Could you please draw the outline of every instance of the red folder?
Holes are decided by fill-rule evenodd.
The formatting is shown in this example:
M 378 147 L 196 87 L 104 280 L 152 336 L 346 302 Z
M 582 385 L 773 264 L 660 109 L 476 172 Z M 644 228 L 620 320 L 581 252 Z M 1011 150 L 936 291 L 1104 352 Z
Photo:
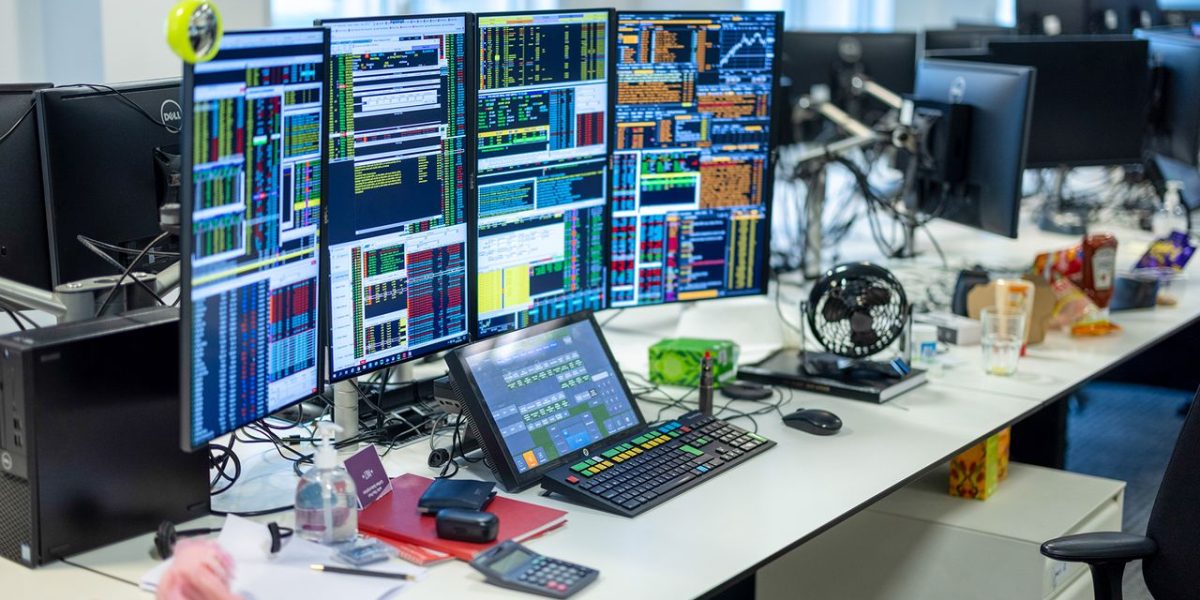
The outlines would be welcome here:
M 434 516 L 420 514 L 417 509 L 418 500 L 433 480 L 408 473 L 392 479 L 393 490 L 360 512 L 357 524 L 361 532 L 386 540 L 393 540 L 413 544 L 446 553 L 465 561 L 470 561 L 477 555 L 503 541 L 511 539 L 520 542 L 533 538 L 558 527 L 566 522 L 566 512 L 499 496 L 495 497 L 485 509 L 499 517 L 499 531 L 496 541 L 484 544 L 440 539 L 436 533 L 436 520 Z

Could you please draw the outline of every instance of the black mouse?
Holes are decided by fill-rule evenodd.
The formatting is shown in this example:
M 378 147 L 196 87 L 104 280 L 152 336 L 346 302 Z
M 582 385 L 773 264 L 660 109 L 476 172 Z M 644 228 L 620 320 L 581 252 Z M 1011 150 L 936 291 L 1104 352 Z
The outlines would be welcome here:
M 825 436 L 834 434 L 840 430 L 843 424 L 840 418 L 831 412 L 820 409 L 801 409 L 783 417 L 784 425 L 812 434 Z

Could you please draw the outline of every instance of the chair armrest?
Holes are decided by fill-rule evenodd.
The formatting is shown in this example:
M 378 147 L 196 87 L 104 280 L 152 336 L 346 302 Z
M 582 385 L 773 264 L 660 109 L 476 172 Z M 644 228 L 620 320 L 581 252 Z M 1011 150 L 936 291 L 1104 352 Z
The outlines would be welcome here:
M 1123 563 L 1147 557 L 1157 552 L 1157 546 L 1154 541 L 1144 536 L 1114 532 L 1095 532 L 1062 537 L 1042 543 L 1041 553 L 1045 556 L 1059 561 L 1093 563 L 1118 562 Z

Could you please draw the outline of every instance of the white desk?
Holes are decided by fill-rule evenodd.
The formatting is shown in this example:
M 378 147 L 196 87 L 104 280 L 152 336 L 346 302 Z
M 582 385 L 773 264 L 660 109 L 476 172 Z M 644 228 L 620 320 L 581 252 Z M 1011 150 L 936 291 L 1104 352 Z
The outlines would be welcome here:
M 568 526 L 530 544 L 535 550 L 601 569 L 601 580 L 580 594 L 579 598 L 694 597 L 718 590 L 894 490 L 986 436 L 1021 419 L 1081 383 L 1160 340 L 1200 316 L 1200 289 L 1194 281 L 1180 308 L 1118 314 L 1116 319 L 1125 329 L 1119 337 L 1080 340 L 1056 333 L 1021 362 L 1019 376 L 1009 378 L 988 377 L 977 367 L 979 348 L 957 349 L 967 364 L 883 406 L 799 393 L 785 410 L 806 406 L 829 408 L 841 416 L 847 426 L 838 436 L 819 438 L 786 428 L 770 414 L 758 418 L 760 433 L 778 442 L 778 447 L 633 520 L 538 496 L 535 489 L 519 495 L 522 499 L 569 510 Z M 704 302 L 684 312 L 678 306 L 642 309 L 619 314 L 608 329 L 609 340 L 624 370 L 645 372 L 647 346 L 664 335 L 685 334 L 733 338 L 743 346 L 743 360 L 760 356 L 793 336 L 779 322 L 769 297 Z M 84 589 L 104 598 L 147 598 L 147 594 L 93 574 L 59 565 L 33 572 L 0 560 L 0 582 L 17 581 L 16 593 L 5 598 L 76 598 Z M 1021 232 L 1025 239 L 1015 242 L 975 233 L 957 226 L 937 224 L 937 232 L 952 261 L 986 260 L 989 264 L 1027 264 L 1036 249 L 1064 246 L 1074 239 Z M 216 500 L 219 507 L 247 510 L 291 503 L 295 480 L 289 467 L 270 452 L 245 459 L 247 471 L 233 492 Z M 432 598 L 519 597 L 489 585 L 463 563 L 435 566 L 428 577 L 401 597 Z M 153 565 L 148 556 L 150 534 L 75 557 L 76 562 L 134 582 Z M 391 476 L 405 472 L 432 475 L 425 462 L 429 446 L 423 442 L 391 453 L 384 461 Z M 1122 259 L 1142 250 L 1123 234 Z M 936 264 L 936 257 L 926 254 L 916 265 Z M 659 407 L 643 404 L 644 411 L 651 420 Z M 475 477 L 488 477 L 488 473 L 468 469 Z M 285 523 L 292 518 L 286 513 L 276 518 Z M 801 297 L 794 288 L 786 296 Z

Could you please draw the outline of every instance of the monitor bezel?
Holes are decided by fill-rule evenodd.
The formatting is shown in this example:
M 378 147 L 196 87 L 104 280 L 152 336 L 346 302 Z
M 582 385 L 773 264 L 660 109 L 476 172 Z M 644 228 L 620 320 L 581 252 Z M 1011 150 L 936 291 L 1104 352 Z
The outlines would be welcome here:
M 780 132 L 772 116 L 767 117 L 770 130 L 768 137 L 767 160 L 763 185 L 764 200 L 763 205 L 764 217 L 763 236 L 759 243 L 762 250 L 762 260 L 758 266 L 758 278 L 761 284 L 756 291 L 741 291 L 706 299 L 665 301 L 651 304 L 632 304 L 613 306 L 611 290 L 612 284 L 612 249 L 610 241 L 605 253 L 608 258 L 608 276 L 606 284 L 606 304 L 607 308 L 628 309 L 669 305 L 684 305 L 697 302 L 709 302 L 730 299 L 768 295 L 771 275 L 771 240 L 772 230 L 771 221 L 774 211 L 775 171 L 778 160 Z M 784 31 L 784 11 L 753 11 L 739 10 L 717 11 L 655 10 L 615 10 L 615 26 L 619 29 L 622 15 L 646 16 L 651 15 L 709 16 L 714 15 L 760 15 L 769 14 L 775 16 L 775 40 L 772 60 L 771 89 L 767 96 L 770 107 L 769 114 L 775 110 L 775 90 L 779 85 L 782 67 L 782 39 Z M 609 219 L 606 223 L 606 231 L 611 234 L 612 228 L 611 185 L 610 181 Z M 613 111 L 616 124 L 616 86 L 620 86 L 614 76 Z M 609 173 L 611 179 L 612 157 L 617 151 L 614 138 Z
M 460 397 L 462 408 L 480 435 L 478 441 L 491 461 L 491 469 L 508 492 L 516 492 L 537 484 L 547 472 L 564 464 L 579 460 L 611 446 L 614 440 L 626 437 L 633 432 L 645 429 L 647 423 L 639 405 L 637 397 L 632 393 L 604 335 L 590 310 L 539 323 L 484 339 L 453 351 L 445 357 L 452 381 Z M 466 360 L 470 357 L 532 337 L 586 321 L 590 324 L 615 376 L 629 400 L 637 421 L 635 425 L 611 434 L 584 447 L 565 454 L 522 473 L 515 468 L 495 420 L 488 409 L 483 392 Z
M 588 13 L 608 13 L 607 74 L 608 91 L 606 104 L 607 116 L 604 186 L 603 230 L 601 235 L 603 271 L 602 291 L 603 297 L 602 309 L 610 308 L 612 187 L 611 182 L 612 159 L 615 151 L 616 117 L 616 65 L 617 35 L 616 10 L 612 8 L 585 8 L 581 9 L 559 9 L 508 11 L 477 13 L 475 17 L 476 50 L 473 61 L 476 77 L 473 93 L 477 103 L 479 95 L 478 73 L 482 73 L 478 48 L 480 21 L 485 18 L 492 18 L 547 15 L 564 15 Z M 470 327 L 471 339 L 475 341 L 501 336 L 521 328 L 499 333 L 484 335 L 480 328 L 478 295 L 479 291 L 478 281 L 479 273 L 474 272 L 475 281 L 472 286 Z M 469 254 L 477 266 L 479 237 L 478 218 L 478 203 L 473 208 L 471 219 L 476 224 L 469 232 Z M 472 156 L 471 175 L 477 198 L 478 191 L 475 182 L 478 173 L 477 156 Z M 478 132 L 473 130 L 475 141 L 471 148 L 474 154 L 478 149 Z M 477 126 L 477 120 L 471 120 L 472 127 Z
M 218 433 L 211 439 L 198 443 L 192 436 L 193 412 L 192 408 L 193 336 L 193 312 L 191 299 L 192 207 L 194 201 L 192 179 L 194 128 L 194 95 L 195 81 L 194 64 L 185 62 L 180 90 L 181 107 L 185 121 L 181 131 L 180 244 L 180 287 L 179 294 L 180 316 L 180 392 L 180 434 L 182 451 L 191 452 L 207 447 L 209 443 L 253 421 L 243 422 L 229 431 Z M 223 35 L 255 35 L 285 33 L 303 33 L 322 32 L 322 62 L 327 67 L 329 63 L 329 32 L 326 28 L 312 27 L 308 28 L 262 29 L 228 31 Z M 320 395 L 324 379 L 323 364 L 320 354 L 324 333 L 318 323 L 317 331 L 316 392 L 295 399 L 278 407 L 277 412 Z M 322 147 L 321 202 L 325 202 L 328 178 L 323 170 L 328 160 Z M 319 226 L 318 231 L 317 257 L 319 265 L 323 263 L 320 259 L 324 246 L 324 226 Z M 316 313 L 320 321 L 321 276 L 318 268 L 318 305 Z M 322 92 L 327 93 L 327 86 L 322 85 Z M 322 78 L 328 79 L 327 69 Z M 322 133 L 326 124 L 322 123 Z
M 319 298 L 319 309 L 325 323 L 322 327 L 321 355 L 326 367 L 323 381 L 332 384 L 352 379 L 412 362 L 471 343 L 474 339 L 475 320 L 474 315 L 476 279 L 474 264 L 473 241 L 475 234 L 476 191 L 474 166 L 476 147 L 470 142 L 477 138 L 475 120 L 467 117 L 467 141 L 464 154 L 464 220 L 467 230 L 464 261 L 467 281 L 463 296 L 466 323 L 463 340 L 431 348 L 424 348 L 403 359 L 390 358 L 383 364 L 347 369 L 339 373 L 333 362 L 332 335 L 332 286 L 329 281 L 330 273 L 328 225 L 328 173 L 323 179 L 327 190 L 323 200 L 321 227 L 321 278 L 323 290 Z M 332 57 L 332 33 L 329 26 L 334 24 L 460 18 L 464 19 L 464 52 L 475 56 L 477 35 L 476 14 L 467 12 L 448 13 L 320 19 L 314 20 L 314 26 L 327 31 L 326 53 L 328 65 Z M 468 57 L 464 61 L 464 106 L 475 107 L 477 97 L 472 84 L 476 76 L 475 59 Z M 325 79 L 324 100 L 327 112 L 332 95 L 333 79 L 327 71 Z M 327 170 L 329 163 L 329 138 L 327 130 L 322 143 L 322 154 Z

